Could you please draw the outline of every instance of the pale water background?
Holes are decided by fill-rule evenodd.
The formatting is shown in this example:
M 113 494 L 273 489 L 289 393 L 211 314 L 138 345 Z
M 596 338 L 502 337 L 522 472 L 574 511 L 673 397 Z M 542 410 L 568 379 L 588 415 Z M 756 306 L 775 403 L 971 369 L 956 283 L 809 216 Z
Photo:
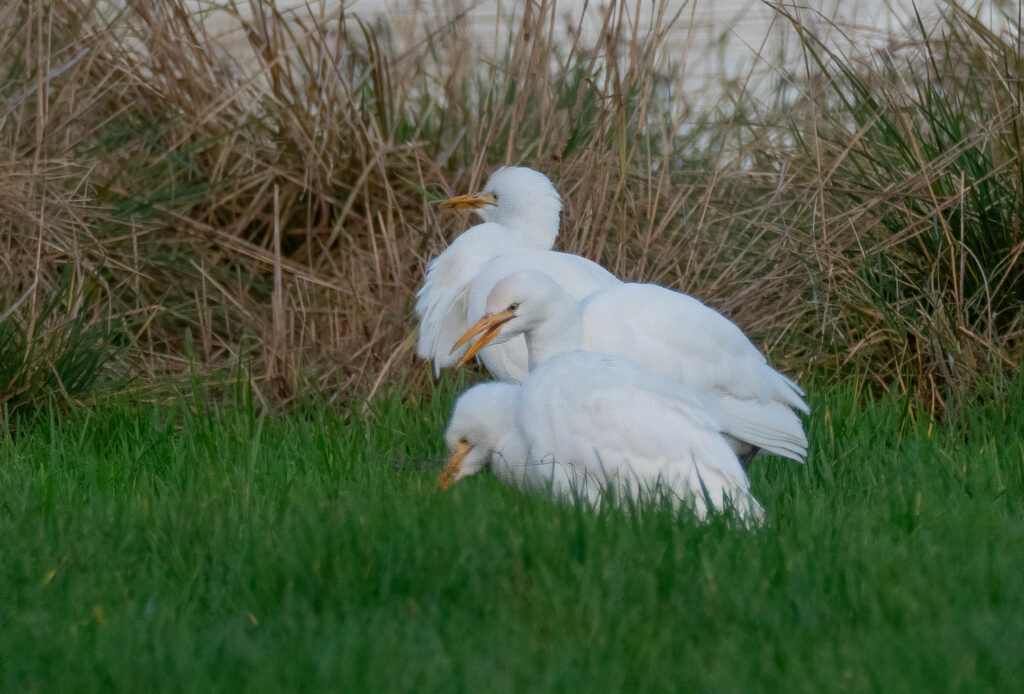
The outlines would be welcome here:
M 642 36 L 660 5 L 669 16 L 680 13 L 664 42 L 661 59 L 685 64 L 686 89 L 700 100 L 714 101 L 716 88 L 726 78 L 746 79 L 752 90 L 766 89 L 783 70 L 801 71 L 802 59 L 798 37 L 791 24 L 760 0 L 684 0 L 664 3 L 636 0 L 627 3 L 631 23 L 636 19 Z M 387 24 L 400 50 L 427 41 L 429 24 L 423 18 L 457 17 L 461 28 L 479 40 L 479 60 L 487 60 L 501 49 L 510 18 L 520 17 L 527 3 L 496 0 L 276 0 L 276 8 L 297 17 L 316 15 L 336 18 L 342 5 L 347 16 L 357 15 L 373 23 Z M 807 0 L 780 3 L 820 40 L 844 54 L 874 48 L 898 50 L 900 38 L 908 33 L 920 37 L 915 10 L 928 31 L 936 30 L 941 0 Z M 602 3 L 582 0 L 556 0 L 555 35 L 569 37 L 571 31 L 582 31 L 583 43 L 593 43 L 599 34 Z M 242 62 L 249 47 L 236 22 L 226 20 L 214 1 L 190 0 L 189 4 L 202 16 L 208 31 Z M 1016 15 L 1020 4 L 1011 0 L 964 0 L 960 4 L 996 30 L 1009 30 L 1013 27 L 1002 19 L 1001 10 Z

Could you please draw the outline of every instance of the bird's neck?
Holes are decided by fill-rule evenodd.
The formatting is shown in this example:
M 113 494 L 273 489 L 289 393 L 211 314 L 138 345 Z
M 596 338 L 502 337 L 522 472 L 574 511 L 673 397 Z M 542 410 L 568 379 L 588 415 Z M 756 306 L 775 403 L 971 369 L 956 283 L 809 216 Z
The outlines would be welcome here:
M 544 202 L 532 207 L 526 208 L 517 208 L 513 214 L 503 215 L 499 214 L 491 220 L 501 225 L 517 238 L 518 242 L 522 247 L 535 248 L 541 250 L 549 250 L 553 247 L 558 235 L 559 225 L 559 209 Z
M 539 213 L 520 220 L 513 228 L 523 240 L 523 245 L 527 247 L 536 248 L 540 250 L 548 250 L 552 249 L 557 238 L 559 221 L 557 213 L 552 217 Z
M 531 371 L 548 359 L 562 353 L 581 349 L 583 336 L 582 323 L 577 308 L 577 303 L 567 296 L 565 300 L 554 304 L 546 318 L 526 333 L 526 337 L 529 359 L 529 367 Z

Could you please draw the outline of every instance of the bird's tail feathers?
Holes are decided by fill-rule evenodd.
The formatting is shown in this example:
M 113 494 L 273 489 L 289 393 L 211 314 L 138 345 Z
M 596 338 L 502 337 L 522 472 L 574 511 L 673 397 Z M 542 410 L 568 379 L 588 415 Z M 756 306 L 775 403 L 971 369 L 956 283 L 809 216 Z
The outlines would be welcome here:
M 767 402 L 731 400 L 723 408 L 725 433 L 739 440 L 753 445 L 770 453 L 802 462 L 806 459 L 807 447 L 807 439 L 800 419 L 789 407 L 779 402 Z
M 773 371 L 776 378 L 775 393 L 779 400 L 785 403 L 790 407 L 804 414 L 809 414 L 811 410 L 804 399 L 805 393 L 792 379 L 777 371 Z

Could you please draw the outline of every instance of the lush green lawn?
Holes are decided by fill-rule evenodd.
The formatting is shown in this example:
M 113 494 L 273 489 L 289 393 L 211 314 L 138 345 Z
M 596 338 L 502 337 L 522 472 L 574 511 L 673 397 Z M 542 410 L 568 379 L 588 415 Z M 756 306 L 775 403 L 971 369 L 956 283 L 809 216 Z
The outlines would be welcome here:
M 1017 388 L 1008 403 L 972 412 L 957 431 L 915 420 L 906 404 L 892 399 L 860 411 L 848 393 L 817 394 L 809 427 L 813 453 L 806 467 L 769 458 L 757 461 L 753 487 L 769 513 L 769 525 L 755 534 L 732 530 L 721 520 L 702 527 L 664 512 L 587 511 L 555 505 L 480 476 L 441 494 L 433 487 L 435 471 L 395 461 L 442 457 L 440 435 L 452 396 L 447 390 L 430 402 L 383 402 L 366 412 L 254 417 L 244 408 L 195 412 L 185 406 L 81 412 L 56 422 L 46 415 L 0 440 L 0 682 L 10 691 L 128 690 L 221 691 L 323 688 L 350 691 L 641 691 L 1016 690 L 1024 675 L 1024 388 Z

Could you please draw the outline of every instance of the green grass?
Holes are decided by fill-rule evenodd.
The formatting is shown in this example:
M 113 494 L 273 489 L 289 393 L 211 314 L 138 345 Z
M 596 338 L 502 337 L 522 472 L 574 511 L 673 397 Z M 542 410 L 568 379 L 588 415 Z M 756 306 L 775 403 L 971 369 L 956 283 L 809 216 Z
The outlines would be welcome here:
M 0 443 L 0 680 L 7 691 L 273 691 L 321 688 L 336 691 L 954 691 L 1013 690 L 1024 672 L 1024 385 L 1018 384 L 995 404 L 979 406 L 941 426 L 922 419 L 908 401 L 887 397 L 861 408 L 851 390 L 814 394 L 809 465 L 761 459 L 753 471 L 753 487 L 769 513 L 769 525 L 755 534 L 732 530 L 721 520 L 702 527 L 664 511 L 585 510 L 557 505 L 480 476 L 441 494 L 433 487 L 436 469 L 395 462 L 442 458 L 441 432 L 454 391 L 446 386 L 427 399 L 396 397 L 350 413 L 320 408 L 290 415 L 258 416 L 249 407 L 125 406 L 13 421 Z

